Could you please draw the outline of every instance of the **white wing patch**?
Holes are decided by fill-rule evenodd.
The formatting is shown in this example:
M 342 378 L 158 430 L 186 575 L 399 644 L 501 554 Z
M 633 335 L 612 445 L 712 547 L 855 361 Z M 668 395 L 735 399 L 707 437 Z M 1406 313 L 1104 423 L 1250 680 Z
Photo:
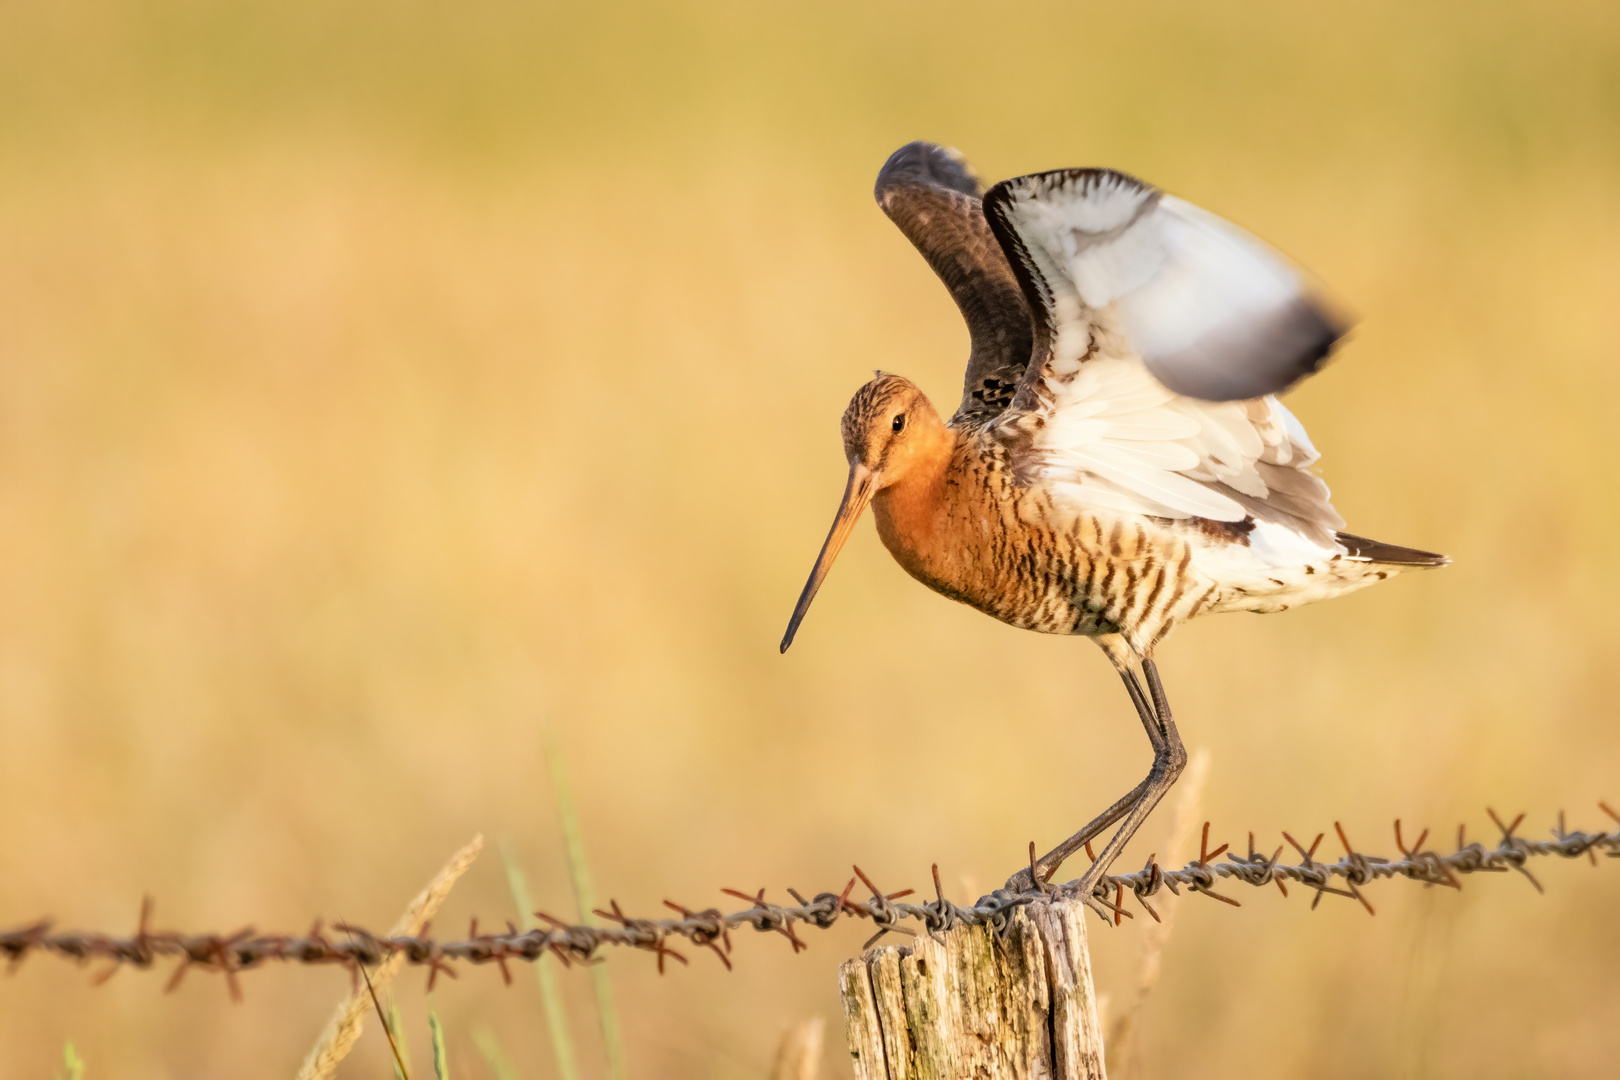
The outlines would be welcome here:
M 1216 216 L 1121 173 L 1092 169 L 1037 174 L 1004 182 L 987 195 L 986 209 L 1003 228 L 1016 235 L 1020 251 L 1008 251 L 1038 279 L 1056 362 L 1078 358 L 1083 343 L 1074 331 L 1087 312 L 1109 309 L 1118 327 L 1160 382 L 1179 393 L 1213 401 L 1241 400 L 1278 392 L 1319 367 L 1342 331 L 1308 291 L 1299 270 L 1261 241 Z
M 1020 471 L 1045 483 L 1059 502 L 1088 510 L 1234 523 L 1250 520 L 1251 554 L 1293 558 L 1295 542 L 1316 551 L 1341 551 L 1333 532 L 1344 524 L 1328 501 L 1328 488 L 1310 469 L 1318 455 L 1296 419 L 1272 395 L 1316 368 L 1339 332 L 1307 294 L 1300 272 L 1264 244 L 1221 219 L 1121 173 L 1091 168 L 1036 174 L 1001 183 L 986 195 L 985 208 L 1000 242 L 1024 273 L 1023 284 L 1048 337 L 1036 345 L 1041 368 L 1029 373 L 1002 430 L 1016 437 Z
M 1274 396 L 1239 402 L 1208 402 L 1173 393 L 1150 374 L 1135 355 L 1092 355 L 1068 378 L 1048 376 L 1027 462 L 1033 475 L 1045 482 L 1058 500 L 1078 509 L 1109 510 L 1174 519 L 1198 517 L 1227 522 L 1243 521 L 1274 496 L 1273 483 L 1282 477 L 1304 487 L 1331 518 L 1320 523 L 1332 529 L 1342 524 L 1327 504 L 1327 487 L 1308 470 L 1318 457 L 1298 422 Z

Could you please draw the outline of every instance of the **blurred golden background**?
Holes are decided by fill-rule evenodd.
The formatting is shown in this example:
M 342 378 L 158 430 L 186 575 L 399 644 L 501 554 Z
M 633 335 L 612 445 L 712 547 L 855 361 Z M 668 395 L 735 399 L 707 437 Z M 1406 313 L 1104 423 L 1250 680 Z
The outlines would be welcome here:
M 51 915 L 62 925 L 129 931 L 146 892 L 166 928 L 302 930 L 316 914 L 381 927 L 474 831 L 512 843 L 543 907 L 573 910 L 539 734 L 548 724 L 568 757 L 599 892 L 650 915 L 665 896 L 707 907 L 722 887 L 836 889 L 855 860 L 887 887 L 924 886 L 935 860 L 957 901 L 984 890 L 1141 776 L 1150 755 L 1115 676 L 1090 644 L 1007 629 L 908 580 L 863 524 L 786 658 L 775 646 L 845 480 L 836 423 L 850 392 L 879 365 L 908 375 L 953 410 L 967 337 L 943 289 L 870 199 L 887 153 L 915 137 L 959 146 L 987 178 L 1097 163 L 1131 170 L 1254 230 L 1311 268 L 1362 320 L 1336 363 L 1292 396 L 1353 531 L 1453 554 L 1456 566 L 1273 618 L 1205 619 L 1171 639 L 1160 659 L 1188 744 L 1213 753 L 1205 808 L 1221 841 L 1345 828 L 1366 850 L 1389 851 L 1391 818 L 1487 837 L 1484 806 L 1595 827 L 1598 798 L 1620 799 L 1619 569 L 1620 9 L 1611 3 L 916 4 L 261 2 L 22 2 L 0 10 L 0 926 Z M 1470 879 L 1461 895 L 1390 883 L 1369 891 L 1378 911 L 1243 890 L 1243 908 L 1187 903 L 1142 1022 L 1148 1075 L 1469 1077 L 1610 1076 L 1620 1048 L 1620 872 L 1579 861 L 1546 866 L 1544 898 L 1516 876 Z M 91 1077 L 290 1076 L 349 980 L 340 970 L 263 969 L 233 1007 L 217 976 L 124 972 L 97 990 L 84 969 L 38 957 L 0 984 L 0 1074 L 49 1077 L 72 1038 Z M 828 1076 L 847 1076 L 833 970 L 867 932 L 845 925 L 793 958 L 777 936 L 742 935 L 729 976 L 704 955 L 661 979 L 641 954 L 610 959 L 632 1077 L 763 1077 L 782 1029 L 811 1014 L 829 1020 Z M 460 1076 L 484 1076 L 470 1039 L 494 1030 L 525 1078 L 554 1076 L 533 979 L 469 969 L 434 992 Z M 458 887 L 437 925 L 445 933 L 514 914 L 493 850 Z M 1094 932 L 1099 986 L 1120 995 L 1135 976 L 1137 932 Z M 602 1075 L 586 974 L 561 972 L 589 1075 Z M 420 1069 L 426 1066 L 424 976 L 397 985 Z M 373 1026 L 343 1075 L 386 1075 L 387 1047 Z M 1138 866 L 1164 826 L 1156 818 L 1124 860 Z

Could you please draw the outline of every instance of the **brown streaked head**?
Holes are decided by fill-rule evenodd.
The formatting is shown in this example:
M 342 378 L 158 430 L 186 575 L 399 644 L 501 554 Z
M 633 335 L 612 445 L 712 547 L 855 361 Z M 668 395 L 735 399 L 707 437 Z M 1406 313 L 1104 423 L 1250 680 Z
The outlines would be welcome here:
M 798 627 L 834 561 L 872 497 L 901 479 L 917 464 L 938 450 L 945 427 L 927 397 L 911 381 L 896 375 L 880 372 L 854 394 L 840 422 L 845 453 L 850 466 L 849 478 L 835 520 L 796 605 L 780 648 L 783 653 L 791 645 Z

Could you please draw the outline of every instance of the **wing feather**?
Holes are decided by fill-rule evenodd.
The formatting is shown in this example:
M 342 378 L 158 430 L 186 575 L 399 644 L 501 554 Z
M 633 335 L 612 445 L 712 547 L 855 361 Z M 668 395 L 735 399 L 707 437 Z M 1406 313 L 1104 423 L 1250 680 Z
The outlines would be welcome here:
M 883 210 L 909 239 L 948 288 L 969 329 L 971 342 L 962 402 L 952 424 L 976 424 L 993 418 L 1006 408 L 1024 376 L 1031 357 L 1032 328 L 1030 312 L 1019 285 L 983 215 L 978 179 L 956 151 L 932 143 L 913 142 L 894 152 L 880 171 L 873 194 Z
M 1072 330 L 1088 311 L 1109 310 L 1155 377 L 1177 393 L 1212 401 L 1245 400 L 1279 392 L 1320 367 L 1344 330 L 1312 294 L 1299 271 L 1261 241 L 1212 214 L 1123 173 L 1104 169 L 1070 169 L 1030 175 L 998 184 L 986 197 L 987 214 L 1043 326 L 1052 336 L 1053 351 L 1060 366 L 1075 356 Z
M 1017 396 L 993 430 L 1009 442 L 1019 473 L 1049 485 L 1056 499 L 1073 507 L 1169 518 L 1278 524 L 1305 546 L 1337 548 L 1334 532 L 1343 523 L 1329 502 L 1328 487 L 1310 470 L 1318 455 L 1296 419 L 1273 395 L 1317 368 L 1340 332 L 1286 260 L 1246 233 L 1197 208 L 1123 174 L 1106 170 L 1064 170 L 1005 181 L 986 194 L 986 215 L 1028 299 L 1034 318 L 1033 357 Z

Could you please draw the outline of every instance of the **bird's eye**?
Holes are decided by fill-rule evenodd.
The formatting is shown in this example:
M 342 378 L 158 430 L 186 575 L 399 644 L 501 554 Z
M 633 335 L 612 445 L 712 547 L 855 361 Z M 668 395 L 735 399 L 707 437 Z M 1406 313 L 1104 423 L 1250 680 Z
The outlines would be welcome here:
M 905 415 L 902 413 L 897 415 L 893 418 L 892 425 L 892 431 L 899 432 L 903 429 L 905 421 Z

